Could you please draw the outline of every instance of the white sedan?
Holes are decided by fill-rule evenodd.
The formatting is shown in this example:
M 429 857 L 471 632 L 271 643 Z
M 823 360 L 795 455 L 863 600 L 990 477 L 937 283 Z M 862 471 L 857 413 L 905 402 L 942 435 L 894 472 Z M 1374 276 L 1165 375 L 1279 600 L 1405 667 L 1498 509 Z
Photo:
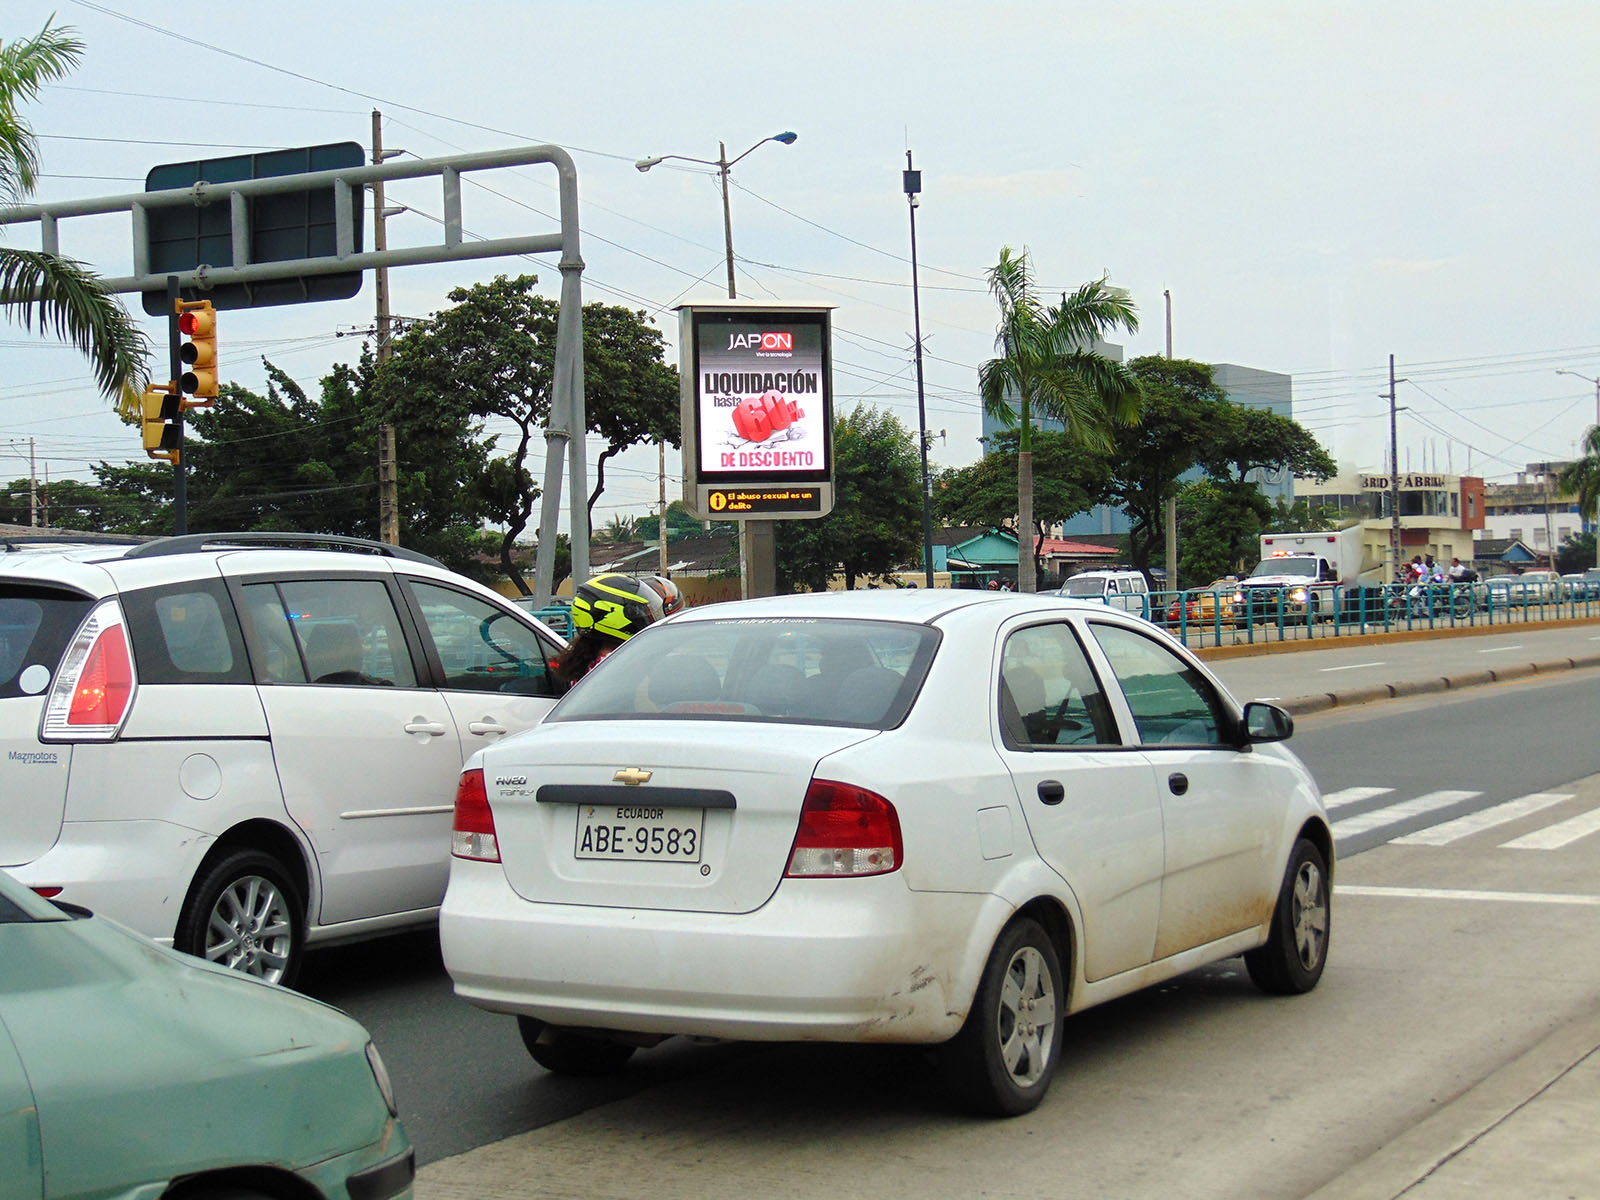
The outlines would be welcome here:
M 1018 1114 L 1038 1105 L 1056 1068 L 1066 1014 L 1241 953 L 1254 981 L 1268 992 L 1303 993 L 1316 985 L 1328 955 L 1333 839 L 1314 779 L 1285 745 L 1293 720 L 1271 704 L 1236 705 L 1196 659 L 1152 624 L 1100 604 L 1008 593 L 910 589 L 782 597 L 689 610 L 634 637 L 570 691 L 540 726 L 481 750 L 466 763 L 456 800 L 451 873 L 440 922 L 445 963 L 462 998 L 517 1017 L 531 1056 L 554 1071 L 590 1074 L 617 1068 L 636 1050 L 674 1034 L 737 1039 L 937 1043 L 965 1101 L 989 1113 Z

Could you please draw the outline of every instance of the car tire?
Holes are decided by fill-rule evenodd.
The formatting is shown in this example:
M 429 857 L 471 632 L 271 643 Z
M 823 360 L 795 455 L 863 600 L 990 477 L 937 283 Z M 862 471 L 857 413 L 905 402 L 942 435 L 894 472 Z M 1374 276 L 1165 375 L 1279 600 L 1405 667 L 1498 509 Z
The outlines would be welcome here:
M 282 986 L 292 986 L 301 966 L 305 927 L 305 904 L 280 861 L 268 854 L 253 850 L 235 850 L 220 857 L 200 874 L 191 887 L 176 928 L 174 946 L 181 951 Z
M 1272 917 L 1267 943 L 1243 956 L 1250 976 L 1258 988 L 1269 994 L 1293 995 L 1308 992 L 1317 985 L 1325 966 L 1331 937 L 1331 897 L 1328 870 L 1323 852 L 1311 841 L 1302 837 L 1295 843 Z
M 1047 1090 L 1060 1058 L 1066 997 L 1057 951 L 1043 928 L 1034 920 L 1023 918 L 1006 927 L 991 952 L 962 1030 L 944 1047 L 944 1067 L 962 1102 L 983 1114 L 1001 1116 L 1016 1116 L 1037 1108 Z
M 602 1076 L 615 1073 L 622 1068 L 635 1052 L 636 1046 L 550 1026 L 534 1018 L 518 1016 L 519 1031 L 525 1046 L 534 1061 L 552 1073 L 580 1077 Z

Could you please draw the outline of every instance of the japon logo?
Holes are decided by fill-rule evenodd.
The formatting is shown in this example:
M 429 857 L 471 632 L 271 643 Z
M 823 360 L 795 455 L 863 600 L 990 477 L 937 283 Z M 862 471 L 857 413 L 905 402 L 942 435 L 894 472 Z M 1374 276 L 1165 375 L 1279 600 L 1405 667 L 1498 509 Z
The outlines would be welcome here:
M 770 353 L 793 352 L 793 332 L 762 332 L 764 333 L 729 334 L 728 350 L 752 349 Z

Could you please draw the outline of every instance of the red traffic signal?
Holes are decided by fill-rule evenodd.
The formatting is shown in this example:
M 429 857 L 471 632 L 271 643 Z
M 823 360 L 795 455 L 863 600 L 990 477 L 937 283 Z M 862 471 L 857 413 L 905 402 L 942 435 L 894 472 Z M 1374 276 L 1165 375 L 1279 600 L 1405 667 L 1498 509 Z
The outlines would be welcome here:
M 180 358 L 188 367 L 179 380 L 180 389 L 186 396 L 185 405 L 191 407 L 208 403 L 218 396 L 218 381 L 216 347 L 216 315 L 211 301 L 188 302 L 179 300 L 177 304 L 179 331 L 187 339 L 180 348 Z

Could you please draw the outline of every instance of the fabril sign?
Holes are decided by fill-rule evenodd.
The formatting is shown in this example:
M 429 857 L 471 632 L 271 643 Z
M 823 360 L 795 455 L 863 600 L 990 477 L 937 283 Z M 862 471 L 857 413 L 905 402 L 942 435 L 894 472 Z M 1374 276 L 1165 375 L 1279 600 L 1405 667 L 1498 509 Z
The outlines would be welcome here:
M 832 509 L 833 491 L 830 309 L 822 305 L 779 308 L 732 303 L 686 306 L 681 309 L 680 370 L 684 445 L 685 501 L 697 516 L 708 519 L 789 519 L 821 516 Z
M 1443 475 L 1407 473 L 1400 477 L 1399 487 L 1404 490 L 1439 489 L 1447 486 L 1447 477 Z M 1360 486 L 1363 491 L 1389 491 L 1393 486 L 1391 477 L 1387 475 L 1361 475 Z

